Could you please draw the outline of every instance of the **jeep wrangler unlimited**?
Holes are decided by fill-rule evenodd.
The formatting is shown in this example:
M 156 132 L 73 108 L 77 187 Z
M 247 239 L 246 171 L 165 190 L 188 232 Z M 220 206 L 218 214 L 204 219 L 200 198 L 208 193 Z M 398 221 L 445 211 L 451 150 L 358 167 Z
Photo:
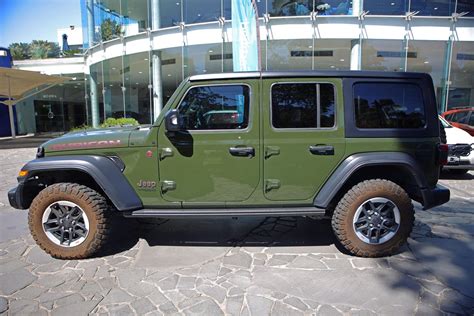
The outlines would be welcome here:
M 440 166 L 447 158 L 447 147 L 440 144 L 438 119 L 432 78 L 422 73 L 324 72 L 257 72 L 191 76 L 179 86 L 153 125 L 145 127 L 131 127 L 73 132 L 47 142 L 38 149 L 37 158 L 27 163 L 20 171 L 17 186 L 8 193 L 10 204 L 17 209 L 29 209 L 29 227 L 34 238 L 41 248 L 54 257 L 68 259 L 90 257 L 103 246 L 109 234 L 111 216 L 115 213 L 130 218 L 150 217 L 223 216 L 310 216 L 323 214 L 331 217 L 333 230 L 340 243 L 353 255 L 371 257 L 391 255 L 408 239 L 414 222 L 413 200 L 418 201 L 427 209 L 448 202 L 450 191 L 437 184 Z

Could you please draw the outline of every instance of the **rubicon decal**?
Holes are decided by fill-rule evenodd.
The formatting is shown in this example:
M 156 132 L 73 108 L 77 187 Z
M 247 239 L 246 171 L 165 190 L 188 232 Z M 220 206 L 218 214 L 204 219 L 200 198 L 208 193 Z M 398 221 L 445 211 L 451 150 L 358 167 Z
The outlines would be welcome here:
M 120 140 L 102 140 L 104 141 L 99 141 L 79 142 L 60 144 L 54 144 L 49 147 L 51 148 L 49 149 L 58 151 L 59 150 L 76 149 L 93 148 L 114 147 L 120 146 L 121 142 Z

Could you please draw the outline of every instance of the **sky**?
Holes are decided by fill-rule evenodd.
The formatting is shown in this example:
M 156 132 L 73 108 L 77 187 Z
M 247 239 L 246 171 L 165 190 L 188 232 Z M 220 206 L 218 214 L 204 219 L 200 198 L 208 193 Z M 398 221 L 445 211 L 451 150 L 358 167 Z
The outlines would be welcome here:
M 57 28 L 63 28 L 71 26 L 69 25 L 81 26 L 80 0 L 0 0 L 0 46 L 5 47 L 14 42 L 25 42 L 29 43 L 33 40 L 45 40 L 57 42 Z

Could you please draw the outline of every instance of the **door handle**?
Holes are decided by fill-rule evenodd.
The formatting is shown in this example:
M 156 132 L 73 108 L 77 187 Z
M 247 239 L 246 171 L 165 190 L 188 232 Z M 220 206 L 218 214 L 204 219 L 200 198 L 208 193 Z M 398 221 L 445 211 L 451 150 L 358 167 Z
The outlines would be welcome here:
M 229 148 L 229 152 L 232 156 L 243 157 L 251 157 L 255 156 L 255 149 L 252 147 L 231 147 Z
M 309 147 L 309 151 L 314 155 L 334 155 L 335 151 L 334 152 L 334 147 L 330 145 L 312 145 L 310 146 Z

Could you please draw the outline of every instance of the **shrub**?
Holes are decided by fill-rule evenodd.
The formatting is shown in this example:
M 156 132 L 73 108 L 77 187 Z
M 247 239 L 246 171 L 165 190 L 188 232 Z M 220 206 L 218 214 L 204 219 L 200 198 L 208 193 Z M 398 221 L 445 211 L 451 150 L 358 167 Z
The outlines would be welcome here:
M 108 118 L 98 127 L 101 128 L 117 127 L 124 126 L 135 126 L 139 125 L 138 121 L 132 118 Z M 88 125 L 84 124 L 79 126 L 71 128 L 70 132 L 75 132 L 93 129 L 95 129 L 92 127 Z
M 129 125 L 134 126 L 138 125 L 138 121 L 132 118 L 108 118 L 99 126 L 102 128 L 112 127 L 125 126 Z

